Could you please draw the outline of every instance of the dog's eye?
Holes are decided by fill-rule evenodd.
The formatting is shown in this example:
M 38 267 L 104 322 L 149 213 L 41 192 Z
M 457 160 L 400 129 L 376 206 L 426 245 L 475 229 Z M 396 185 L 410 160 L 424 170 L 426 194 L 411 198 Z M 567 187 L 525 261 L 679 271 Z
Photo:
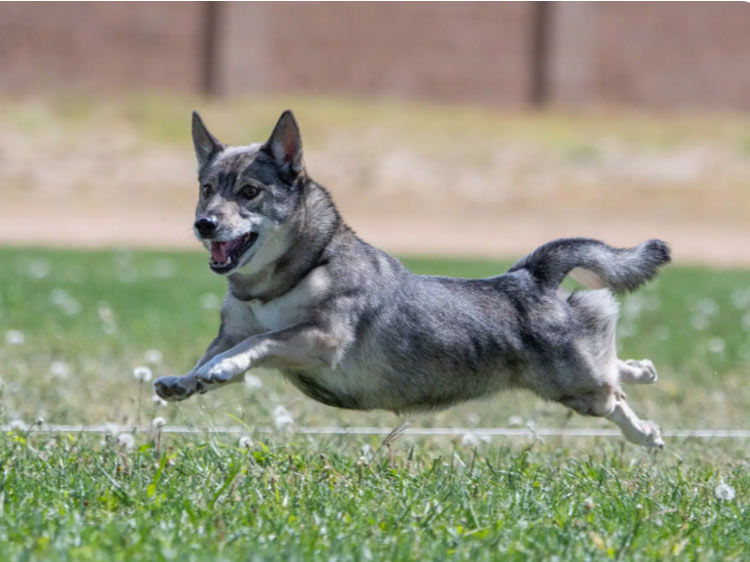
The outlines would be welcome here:
M 212 192 L 212 186 L 209 184 L 203 184 L 200 189 L 201 194 L 204 198 L 209 196 Z
M 261 190 L 255 186 L 249 185 L 243 186 L 241 191 L 243 196 L 249 199 L 253 199 L 259 195 Z

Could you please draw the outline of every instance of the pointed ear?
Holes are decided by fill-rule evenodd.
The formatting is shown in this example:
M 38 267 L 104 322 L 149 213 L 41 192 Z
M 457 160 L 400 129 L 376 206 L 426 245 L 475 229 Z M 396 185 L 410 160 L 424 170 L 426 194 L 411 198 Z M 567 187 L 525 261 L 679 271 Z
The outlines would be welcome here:
M 291 111 L 286 109 L 281 115 L 269 139 L 265 145 L 266 150 L 270 153 L 279 168 L 295 177 L 304 170 L 304 166 L 302 158 L 302 143 L 299 128 L 295 119 Z
M 194 111 L 192 115 L 192 135 L 196 157 L 201 168 L 218 152 L 224 148 L 224 145 L 217 140 L 207 129 L 198 113 Z

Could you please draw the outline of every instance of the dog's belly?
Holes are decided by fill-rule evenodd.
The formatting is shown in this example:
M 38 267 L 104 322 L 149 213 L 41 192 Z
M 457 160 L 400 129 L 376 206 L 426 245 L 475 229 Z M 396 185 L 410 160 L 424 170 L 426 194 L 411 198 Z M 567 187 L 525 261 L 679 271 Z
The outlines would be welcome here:
M 342 380 L 341 373 L 335 373 L 331 370 L 306 371 L 284 370 L 283 374 L 293 385 L 310 398 L 327 405 L 342 408 L 359 410 L 372 408 L 374 406 L 368 406 L 361 389 L 353 388 Z
M 283 375 L 296 387 L 307 396 L 326 405 L 353 410 L 367 410 L 380 409 L 398 412 L 436 410 L 452 406 L 458 403 L 490 394 L 514 386 L 508 374 L 502 372 L 486 373 L 477 380 L 476 373 L 470 376 L 455 372 L 447 373 L 432 373 L 429 380 L 423 379 L 419 382 L 398 376 L 394 376 L 375 368 L 349 370 L 339 367 L 335 369 L 318 369 L 310 371 L 292 370 L 282 370 Z

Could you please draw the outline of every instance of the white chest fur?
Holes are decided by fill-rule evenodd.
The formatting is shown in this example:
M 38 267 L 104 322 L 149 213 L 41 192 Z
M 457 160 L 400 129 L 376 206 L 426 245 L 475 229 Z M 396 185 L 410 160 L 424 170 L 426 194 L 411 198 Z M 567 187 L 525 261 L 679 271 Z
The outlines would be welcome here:
M 256 321 L 266 330 L 271 331 L 287 328 L 305 321 L 311 314 L 316 303 L 327 291 L 330 286 L 330 280 L 325 269 L 319 268 L 307 275 L 295 288 L 278 298 L 265 302 L 258 300 L 247 301 L 245 305 L 249 308 Z

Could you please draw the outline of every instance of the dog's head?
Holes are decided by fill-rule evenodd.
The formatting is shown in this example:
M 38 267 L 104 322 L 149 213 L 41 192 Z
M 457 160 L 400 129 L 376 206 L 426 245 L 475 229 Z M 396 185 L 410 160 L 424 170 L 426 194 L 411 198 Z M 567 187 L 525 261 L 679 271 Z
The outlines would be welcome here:
M 195 235 L 211 253 L 209 267 L 217 274 L 228 274 L 234 272 L 255 273 L 280 257 L 288 247 L 289 224 L 300 203 L 300 187 L 305 175 L 299 129 L 291 111 L 285 111 L 279 119 L 268 141 L 241 147 L 228 147 L 218 141 L 208 130 L 197 113 L 193 112 L 192 133 L 198 165 L 199 195 L 194 226 Z

